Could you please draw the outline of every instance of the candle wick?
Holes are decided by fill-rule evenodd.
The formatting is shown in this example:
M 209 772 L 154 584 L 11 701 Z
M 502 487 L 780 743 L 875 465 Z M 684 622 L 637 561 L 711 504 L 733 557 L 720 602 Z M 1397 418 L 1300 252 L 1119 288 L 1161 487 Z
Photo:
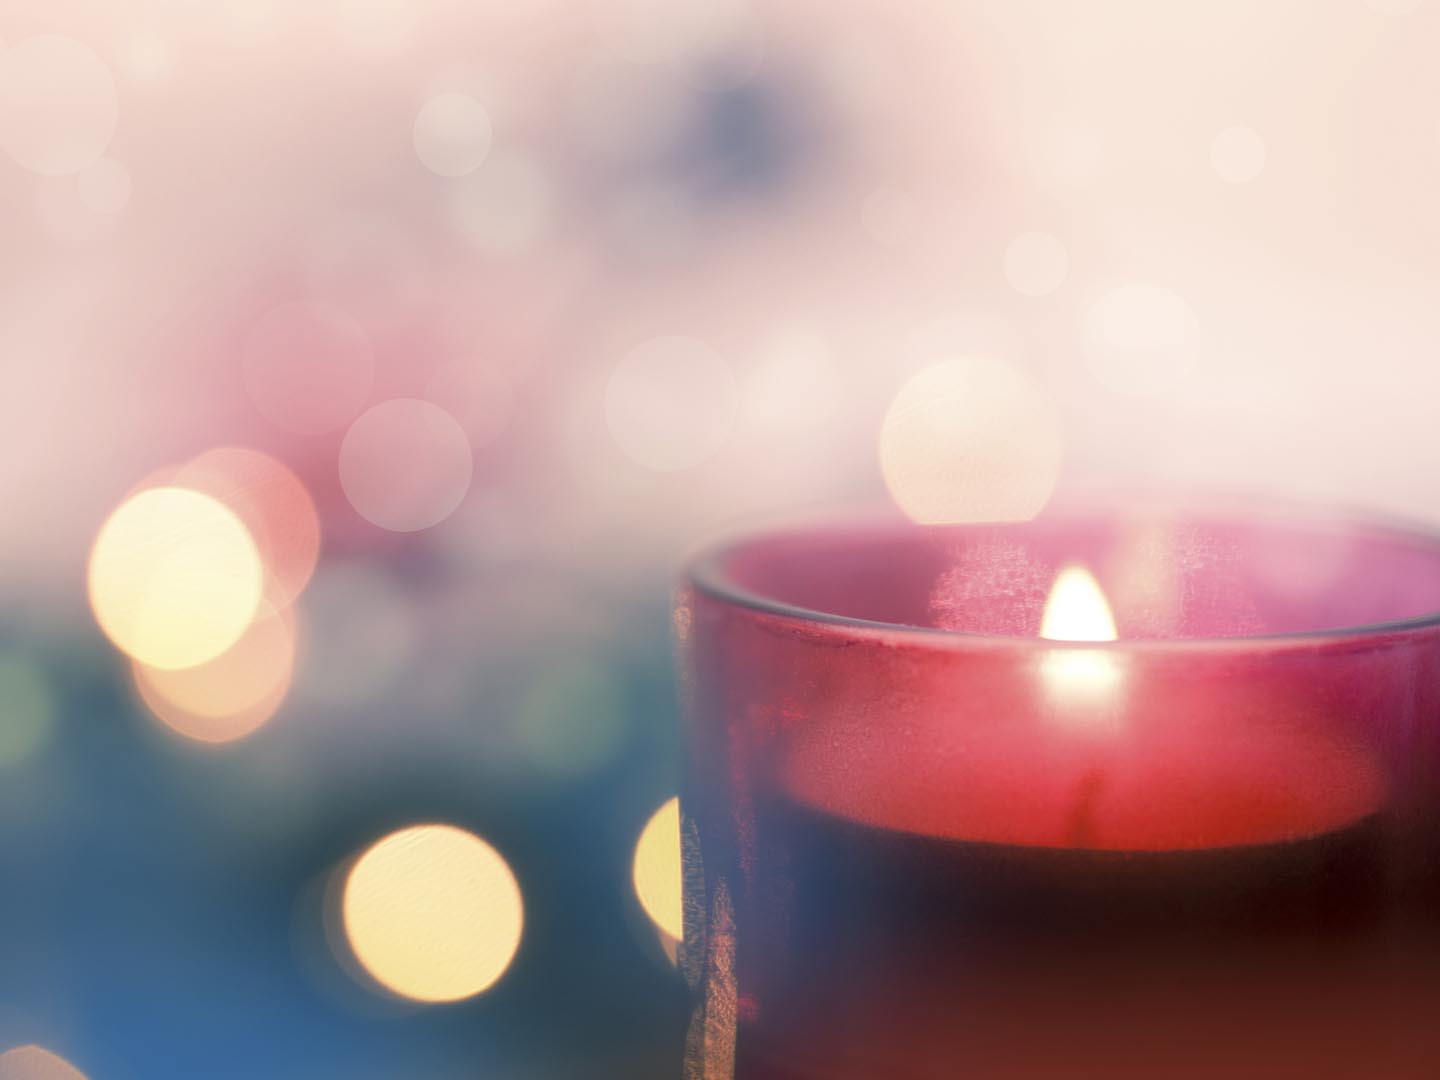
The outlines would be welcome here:
M 1067 826 L 1067 843 L 1073 847 L 1089 847 L 1094 845 L 1095 837 L 1094 812 L 1105 783 L 1105 777 L 1100 769 L 1093 768 L 1086 772 L 1077 784 L 1076 795 Z

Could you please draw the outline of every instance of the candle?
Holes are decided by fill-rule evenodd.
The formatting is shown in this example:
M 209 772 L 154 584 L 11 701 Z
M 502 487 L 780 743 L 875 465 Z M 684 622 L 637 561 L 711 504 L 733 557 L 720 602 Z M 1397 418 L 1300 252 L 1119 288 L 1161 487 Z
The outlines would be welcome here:
M 692 1076 L 778 1077 L 1420 1075 L 1437 1047 L 1412 1003 L 1440 999 L 1440 909 L 1434 901 L 1434 752 L 1440 643 L 1432 620 L 1336 635 L 1330 625 L 1383 595 L 1398 619 L 1440 602 L 1440 548 L 1420 537 L 1372 535 L 1305 600 L 1252 574 L 1276 544 L 1319 542 L 1302 527 L 1204 522 L 1176 535 L 1245 539 L 1228 562 L 1183 565 L 1168 578 L 1181 595 L 1173 640 L 1124 641 L 1123 627 L 1155 616 L 1153 602 L 1111 613 L 1093 576 L 1060 555 L 1078 549 L 1104 564 L 1125 547 L 1125 527 L 1040 523 L 1001 531 L 1048 572 L 1050 603 L 1039 613 L 1029 591 L 1007 587 L 968 603 L 1030 638 L 944 634 L 920 623 L 935 583 L 970 541 L 992 543 L 995 533 L 890 529 L 792 534 L 740 546 L 697 570 L 679 609 L 691 711 L 691 771 L 686 792 L 689 972 L 699 992 L 690 1053 Z M 1228 610 L 1250 631 L 1310 620 L 1316 632 L 1190 641 L 1185 631 L 1223 621 Z
M 914 721 L 896 729 L 860 716 L 798 730 L 780 757 L 780 787 L 802 803 L 869 825 L 943 838 L 1023 845 L 1138 851 L 1196 849 L 1267 843 L 1315 835 L 1351 824 L 1378 810 L 1384 783 L 1373 755 L 1296 717 L 1283 722 L 1284 700 L 1251 704 L 1270 713 L 1258 724 L 1217 715 L 1225 706 L 1192 687 L 1172 695 L 1163 683 L 1147 689 L 1127 679 L 1120 657 L 1100 650 L 1068 648 L 1039 656 L 1038 678 L 1027 666 L 999 666 L 969 675 L 955 700 L 940 694 Z M 1076 642 L 1114 640 L 1114 624 L 1103 596 L 1089 573 L 1070 567 L 1056 579 L 1039 636 Z

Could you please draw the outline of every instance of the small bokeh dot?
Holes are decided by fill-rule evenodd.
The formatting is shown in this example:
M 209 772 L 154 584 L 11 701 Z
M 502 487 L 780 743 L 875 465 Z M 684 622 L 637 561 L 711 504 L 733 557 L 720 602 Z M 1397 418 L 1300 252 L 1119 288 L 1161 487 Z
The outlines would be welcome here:
M 437 175 L 450 178 L 464 176 L 476 170 L 485 160 L 490 150 L 492 138 L 491 120 L 483 105 L 472 96 L 456 92 L 445 92 L 430 98 L 417 113 L 413 128 L 413 140 L 415 152 L 424 166 Z
M 1198 344 L 1198 318 L 1186 300 L 1171 288 L 1137 281 L 1113 288 L 1099 297 L 1088 311 L 1081 328 L 1081 346 L 1092 374 L 1111 391 L 1142 396 L 1155 395 L 1171 390 L 1194 369 Z
M 1212 166 L 1219 177 L 1228 183 L 1236 184 L 1248 182 L 1259 176 L 1264 169 L 1267 157 L 1266 146 L 1259 134 L 1249 127 L 1233 126 L 1220 131 L 1213 139 L 1210 154 Z
M 605 391 L 605 413 L 610 432 L 622 451 L 639 465 L 659 471 L 689 469 L 707 460 L 719 450 L 730 435 L 739 396 L 736 380 L 727 361 L 704 343 L 688 338 L 666 337 L 651 339 L 625 355 L 613 371 Z
M 75 174 L 93 165 L 107 149 L 117 127 L 119 108 L 115 82 L 108 66 L 91 47 L 67 35 L 43 34 L 20 40 L 0 52 L 0 146 L 16 163 L 36 173 L 55 176 Z
M 355 510 L 371 523 L 391 531 L 411 532 L 429 528 L 445 520 L 460 504 L 469 489 L 473 470 L 473 451 L 465 431 L 453 416 L 437 405 L 420 399 L 400 398 L 373 406 L 352 424 L 342 443 L 339 461 L 340 480 L 346 495 Z
M 1061 464 L 1062 442 L 1058 413 L 1038 383 L 1022 367 L 991 356 L 965 356 L 937 362 L 913 374 L 896 393 L 884 417 L 877 448 L 886 487 L 899 508 L 919 524 L 947 524 L 1028 520 L 1045 508 L 1057 482 Z
M 1068 273 L 1069 263 L 1067 251 L 1059 239 L 1050 234 L 1042 232 L 1026 232 L 1016 237 L 1007 245 L 1004 255 L 1004 271 L 1006 279 L 1016 291 L 1029 296 L 1040 296 L 1055 292 L 1063 283 Z
M 542 169 L 530 157 L 512 153 L 496 153 L 458 186 L 454 193 L 452 207 L 456 228 L 463 237 L 481 251 L 496 255 L 518 254 L 530 250 L 542 240 L 549 224 L 553 194 L 550 182 Z

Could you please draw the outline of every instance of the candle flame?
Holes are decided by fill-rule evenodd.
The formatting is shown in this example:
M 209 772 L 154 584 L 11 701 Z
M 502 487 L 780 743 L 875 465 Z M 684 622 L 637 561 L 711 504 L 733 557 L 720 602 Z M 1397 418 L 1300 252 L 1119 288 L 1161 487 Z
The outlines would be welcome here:
M 1100 642 L 1116 640 L 1118 636 L 1110 607 L 1097 581 L 1089 571 L 1077 564 L 1063 569 L 1055 580 L 1043 613 L 1040 637 L 1051 640 L 1077 642 Z M 1050 692 L 1069 704 L 1062 715 L 1078 721 L 1083 715 L 1085 727 L 1096 727 L 1097 716 L 1090 707 L 1075 712 L 1075 706 L 1082 700 L 1108 700 L 1119 677 L 1118 658 L 1103 650 L 1067 650 L 1051 653 L 1044 660 L 1043 673 Z
M 1097 581 L 1089 571 L 1077 564 L 1063 569 L 1057 577 L 1047 600 L 1042 619 L 1040 634 L 1042 638 L 1065 641 L 1114 641 L 1118 636 L 1110 607 Z

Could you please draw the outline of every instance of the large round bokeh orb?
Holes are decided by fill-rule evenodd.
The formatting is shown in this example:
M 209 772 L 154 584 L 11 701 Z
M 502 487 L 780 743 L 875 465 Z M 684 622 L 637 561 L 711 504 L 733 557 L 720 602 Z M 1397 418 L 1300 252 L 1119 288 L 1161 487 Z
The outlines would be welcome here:
M 488 989 L 506 972 L 519 946 L 524 922 L 522 897 L 516 879 L 503 857 L 481 838 L 451 825 L 427 824 L 399 830 L 376 842 L 358 859 L 345 881 L 342 898 L 343 923 L 348 943 L 364 969 L 384 988 L 412 1000 L 435 1003 L 458 1001 Z
M 158 669 L 186 668 L 206 662 L 230 648 L 249 627 L 262 596 L 263 570 L 260 554 L 246 526 L 234 512 L 213 497 L 184 488 L 160 487 L 144 490 L 125 501 L 103 524 L 93 545 L 88 570 L 89 599 L 98 624 L 114 644 L 133 659 Z

